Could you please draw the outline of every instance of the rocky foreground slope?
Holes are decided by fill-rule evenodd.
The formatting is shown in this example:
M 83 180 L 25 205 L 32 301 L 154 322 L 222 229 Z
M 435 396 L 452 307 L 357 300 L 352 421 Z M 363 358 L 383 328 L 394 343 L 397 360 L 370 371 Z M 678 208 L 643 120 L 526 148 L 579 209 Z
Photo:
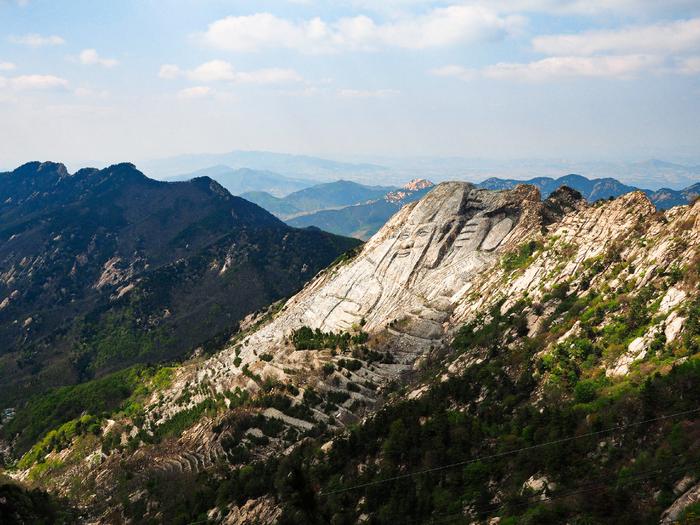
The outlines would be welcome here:
M 86 519 L 103 522 L 346 523 L 624 523 L 692 521 L 700 494 L 700 298 L 700 202 L 659 213 L 642 193 L 630 193 L 612 201 L 587 204 L 578 193 L 563 187 L 544 201 L 532 185 L 505 191 L 480 190 L 466 183 L 442 183 L 421 200 L 406 206 L 356 254 L 324 270 L 297 295 L 249 319 L 224 350 L 171 369 L 141 372 L 142 384 L 120 408 L 108 414 L 86 414 L 46 437 L 18 462 L 14 477 L 71 498 Z

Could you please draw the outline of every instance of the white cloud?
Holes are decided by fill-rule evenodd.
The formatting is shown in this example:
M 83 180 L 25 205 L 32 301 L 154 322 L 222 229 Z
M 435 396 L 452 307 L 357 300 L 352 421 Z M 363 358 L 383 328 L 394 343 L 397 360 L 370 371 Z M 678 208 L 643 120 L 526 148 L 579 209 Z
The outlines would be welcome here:
M 182 71 L 178 66 L 170 65 L 165 65 L 161 67 L 159 74 L 162 78 L 172 79 L 183 75 L 194 82 L 203 84 L 215 82 L 228 82 L 240 84 L 277 84 L 299 82 L 304 81 L 300 74 L 291 69 L 277 68 L 267 68 L 249 71 L 237 71 L 230 62 L 222 60 L 213 60 L 202 64 L 189 71 Z
M 12 70 L 16 68 L 15 64 L 10 62 L 4 62 L 0 61 L 0 71 L 8 71 Z
M 658 57 L 647 55 L 621 55 L 619 56 L 580 57 L 551 57 L 528 63 L 500 63 L 483 68 L 480 73 L 487 78 L 500 79 L 509 79 L 531 81 L 542 81 L 560 78 L 583 77 L 604 77 L 629 78 L 635 75 L 660 65 L 661 61 Z
M 668 54 L 700 49 L 700 18 L 676 21 L 643 26 L 636 26 L 613 30 L 602 30 L 588 31 L 576 34 L 552 35 L 540 36 L 533 39 L 533 47 L 535 51 L 552 56 L 588 56 L 606 53 L 613 54 L 636 54 L 640 53 L 659 54 Z
M 301 76 L 295 71 L 290 69 L 276 68 L 267 68 L 248 72 L 240 72 L 236 74 L 235 82 L 241 83 L 262 84 L 275 84 L 299 82 L 303 80 Z
M 186 88 L 178 92 L 178 98 L 185 99 L 190 99 L 203 98 L 209 96 L 212 92 L 211 88 L 206 86 L 193 86 L 195 87 Z
M 368 98 L 384 98 L 400 94 L 399 91 L 391 89 L 369 90 L 342 89 L 338 91 L 338 96 L 345 98 L 353 98 L 357 99 Z
M 176 65 L 169 64 L 165 64 L 160 67 L 159 73 L 158 77 L 165 79 L 172 79 L 176 78 L 182 74 L 182 70 Z
M 472 80 L 477 74 L 475 70 L 456 65 L 449 65 L 433 69 L 429 73 L 435 76 L 457 78 L 463 80 Z
M 48 36 L 44 36 L 34 33 L 30 33 L 24 35 L 8 37 L 8 40 L 12 43 L 36 48 L 46 46 L 56 46 L 65 44 L 65 41 L 62 37 L 54 35 Z
M 654 55 L 615 55 L 605 56 L 582 57 L 578 56 L 549 57 L 531 62 L 519 63 L 502 62 L 479 69 L 470 69 L 457 65 L 451 65 L 429 71 L 433 75 L 469 81 L 479 78 L 533 82 L 538 82 L 580 77 L 629 79 L 642 74 L 680 73 L 693 74 L 700 71 L 700 59 L 683 61 L 672 67 L 661 57 Z
M 691 75 L 700 74 L 700 56 L 694 56 L 690 57 L 686 57 L 678 60 L 676 64 L 676 71 L 681 74 L 687 75 Z
M 346 50 L 370 50 L 382 47 L 394 47 L 410 49 L 422 49 L 442 47 L 469 42 L 498 39 L 519 30 L 524 23 L 520 16 L 502 16 L 487 7 L 472 5 L 454 5 L 446 7 L 435 8 L 423 15 L 405 16 L 386 23 L 378 23 L 364 15 L 342 18 L 333 22 L 327 22 L 318 17 L 300 21 L 290 21 L 268 13 L 261 13 L 245 16 L 230 16 L 213 22 L 201 37 L 204 42 L 214 48 L 238 52 L 256 51 L 267 48 L 287 48 L 310 53 L 319 53 Z
M 700 74 L 700 61 L 697 57 L 697 52 L 700 48 L 700 18 L 645 25 L 631 26 L 610 30 L 594 30 L 571 34 L 542 35 L 532 39 L 532 48 L 546 57 L 526 63 L 504 62 L 473 70 L 457 65 L 451 65 L 431 70 L 432 75 L 470 80 L 477 77 L 526 81 L 542 81 L 565 78 L 586 77 L 629 78 L 643 74 L 678 74 L 691 75 Z
M 204 63 L 187 73 L 188 78 L 198 82 L 233 81 L 235 78 L 236 74 L 232 65 L 226 61 L 220 60 L 214 60 Z
M 83 87 L 79 87 L 74 90 L 74 94 L 78 97 L 83 98 L 106 98 L 109 96 L 109 92 L 106 90 L 99 90 L 97 91 L 91 88 Z
M 101 57 L 95 49 L 85 49 L 80 53 L 79 58 L 80 63 L 87 65 L 98 65 L 109 68 L 116 66 L 118 63 L 118 61 L 114 59 L 110 59 Z
M 543 13 L 547 15 L 563 15 L 594 16 L 610 14 L 621 14 L 633 17 L 643 17 L 650 14 L 672 13 L 678 10 L 688 10 L 696 12 L 700 10 L 697 0 L 470 0 L 469 4 L 481 5 L 501 13 Z M 396 16 L 401 15 L 421 7 L 434 6 L 439 2 L 435 0 L 340 0 L 343 4 L 353 7 Z
M 52 75 L 34 75 L 26 75 L 14 77 L 6 80 L 6 84 L 12 88 L 19 91 L 32 90 L 47 90 L 65 88 L 68 86 L 68 80 Z

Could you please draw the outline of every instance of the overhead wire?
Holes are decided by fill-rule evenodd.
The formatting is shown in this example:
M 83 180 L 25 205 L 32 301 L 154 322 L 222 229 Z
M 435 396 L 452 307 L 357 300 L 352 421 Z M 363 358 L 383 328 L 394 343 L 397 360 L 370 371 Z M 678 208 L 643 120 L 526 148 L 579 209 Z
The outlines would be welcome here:
M 328 496 L 409 478 L 463 466 L 480 461 L 490 460 L 534 450 L 557 444 L 561 444 L 576 440 L 640 426 L 688 414 L 700 412 L 700 406 L 698 408 L 682 411 L 623 425 L 615 426 L 600 430 L 553 440 L 512 450 L 472 458 L 448 464 L 406 473 L 332 490 L 319 492 L 318 496 Z

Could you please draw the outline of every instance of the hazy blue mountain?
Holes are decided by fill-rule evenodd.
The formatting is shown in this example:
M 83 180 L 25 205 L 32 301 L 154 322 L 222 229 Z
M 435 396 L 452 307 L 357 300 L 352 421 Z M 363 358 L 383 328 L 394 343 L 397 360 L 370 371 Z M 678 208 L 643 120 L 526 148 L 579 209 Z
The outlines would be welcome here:
M 224 165 L 218 165 L 169 178 L 170 181 L 182 180 L 190 180 L 202 176 L 206 176 L 216 181 L 228 190 L 233 196 L 253 191 L 262 191 L 278 197 L 283 196 L 295 191 L 317 184 L 317 181 L 296 178 L 284 176 L 274 172 L 244 168 L 235 169 Z
M 203 169 L 212 166 L 224 165 L 234 169 L 243 168 L 249 168 L 254 170 L 269 171 L 292 177 L 317 179 L 319 181 L 330 181 L 342 178 L 364 179 L 373 174 L 387 171 L 384 167 L 366 163 L 347 163 L 309 156 L 256 151 L 233 151 L 228 153 L 218 154 L 201 154 L 185 155 L 169 158 L 149 161 L 141 163 L 146 173 L 157 178 L 170 178 Z
M 400 158 L 375 156 L 363 160 L 387 167 L 387 182 L 391 183 L 416 177 L 428 178 L 435 182 L 453 180 L 481 181 L 489 177 L 523 180 L 539 177 L 557 178 L 563 173 L 578 173 L 590 178 L 614 178 L 627 185 L 655 190 L 662 188 L 671 188 L 679 191 L 700 179 L 700 167 L 696 161 L 688 159 L 682 163 L 652 159 L 639 162 L 524 158 L 506 159 L 499 159 L 455 157 L 404 157 Z
M 297 227 L 316 227 L 329 232 L 366 240 L 376 233 L 404 204 L 420 199 L 431 190 L 433 186 L 432 182 L 419 180 L 411 182 L 402 189 L 391 191 L 381 198 L 371 202 L 349 206 L 335 210 L 324 210 L 296 217 L 286 222 L 291 225 Z
M 281 218 L 287 218 L 293 215 L 349 206 L 379 199 L 398 188 L 387 186 L 367 186 L 352 181 L 340 180 L 335 182 L 320 184 L 294 192 L 283 198 L 276 198 L 272 195 L 260 192 L 252 192 L 241 194 L 242 197 L 255 203 Z
M 282 218 L 299 214 L 301 211 L 283 197 L 277 197 L 265 191 L 252 191 L 240 194 L 241 197 L 260 206 L 274 215 L 280 218 Z

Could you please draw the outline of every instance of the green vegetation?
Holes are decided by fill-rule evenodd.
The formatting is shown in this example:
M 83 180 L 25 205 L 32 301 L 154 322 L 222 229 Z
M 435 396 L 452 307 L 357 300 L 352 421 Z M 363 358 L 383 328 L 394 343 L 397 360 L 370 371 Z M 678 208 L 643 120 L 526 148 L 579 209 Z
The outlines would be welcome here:
M 226 475 L 223 480 L 206 477 L 197 481 L 197 491 L 182 493 L 187 504 L 168 509 L 168 521 L 184 524 L 214 505 L 241 504 L 251 498 L 273 494 L 284 507 L 283 524 L 355 524 L 361 512 L 372 516 L 372 524 L 423 523 L 462 516 L 466 507 L 476 517 L 500 516 L 503 523 L 654 523 L 673 499 L 672 485 L 687 473 L 699 474 L 700 454 L 689 446 L 700 425 L 693 414 L 645 423 L 662 415 L 696 409 L 700 404 L 700 360 L 694 359 L 673 369 L 668 376 L 657 375 L 629 388 L 624 395 L 604 396 L 592 404 L 566 402 L 537 407 L 528 401 L 535 386 L 529 369 L 515 379 L 508 376 L 501 354 L 492 354 L 488 361 L 468 369 L 464 376 L 435 383 L 422 398 L 388 405 L 366 423 L 349 429 L 325 455 L 319 448 L 326 438 L 307 441 L 287 456 L 252 462 Z M 551 495 L 572 495 L 540 503 L 538 494 L 523 493 L 522 484 L 536 471 L 557 484 Z M 460 466 L 342 492 L 332 491 L 458 462 Z M 256 423 L 268 437 L 281 431 L 260 420 Z M 495 481 L 502 499 L 494 504 L 491 483 Z M 689 508 L 684 518 L 689 524 L 697 508 Z M 537 453 L 516 451 L 537 446 Z M 469 410 L 455 410 L 454 406 L 469 406 Z M 625 430 L 610 430 L 622 425 L 629 425 Z M 595 502 L 588 496 L 595 489 Z M 163 498 L 168 488 L 161 487 Z
M 99 434 L 100 430 L 100 424 L 96 417 L 89 415 L 85 415 L 77 419 L 72 420 L 49 432 L 23 456 L 17 464 L 17 468 L 24 469 L 28 468 L 35 463 L 43 461 L 46 455 L 53 451 L 59 451 L 70 445 L 74 437 L 87 433 Z
M 169 419 L 155 428 L 154 432 L 153 441 L 157 442 L 169 437 L 179 437 L 183 431 L 189 428 L 201 419 L 204 415 L 213 416 L 223 403 L 219 403 L 211 398 L 209 398 L 194 406 L 179 412 Z M 149 438 L 144 436 L 144 441 L 152 441 Z
M 118 311 L 110 312 L 100 318 L 96 324 L 87 326 L 83 331 L 83 341 L 81 347 L 84 353 L 89 353 L 89 365 L 92 370 L 101 370 L 120 362 L 133 362 L 146 356 L 150 359 L 157 359 L 165 354 L 168 347 L 174 346 L 175 337 L 163 328 L 146 330 L 137 323 L 138 316 L 131 306 Z
M 314 330 L 307 326 L 303 326 L 298 329 L 294 330 L 292 334 L 292 342 L 296 350 L 338 349 L 343 350 L 347 350 L 352 344 L 359 345 L 366 343 L 368 339 L 368 333 L 360 331 L 354 334 L 346 332 L 335 333 L 331 332 L 323 332 L 318 328 Z
M 501 261 L 502 267 L 508 272 L 527 266 L 532 260 L 534 255 L 537 251 L 542 249 L 542 244 L 537 241 L 533 240 L 519 246 L 516 252 L 506 254 Z
M 5 525 L 21 525 L 25 524 L 42 525 L 66 525 L 78 522 L 78 513 L 69 506 L 67 502 L 55 498 L 47 493 L 37 489 L 27 490 L 14 483 L 4 483 L 0 474 L 0 521 Z
M 3 435 L 7 438 L 17 437 L 16 450 L 23 452 L 30 448 L 39 438 L 51 429 L 57 428 L 69 421 L 78 418 L 85 413 L 101 417 L 117 410 L 144 382 L 144 377 L 150 374 L 146 368 L 137 366 L 79 385 L 58 388 L 30 399 L 27 404 L 18 411 L 15 418 L 2 428 Z
M 141 399 L 151 392 L 165 389 L 170 385 L 175 369 L 170 367 L 155 368 L 138 365 L 79 385 L 58 388 L 32 398 L 19 410 L 14 418 L 2 427 L 2 434 L 7 440 L 16 439 L 15 450 L 24 453 L 32 447 L 33 455 L 27 456 L 22 460 L 27 467 L 32 462 L 29 457 L 37 459 L 47 452 L 40 452 L 48 446 L 50 450 L 59 450 L 58 445 L 66 446 L 66 440 L 86 432 L 96 433 L 102 419 L 122 410 L 126 416 L 138 421 L 142 413 Z M 89 425 L 85 418 L 90 418 Z
M 351 371 L 357 371 L 362 367 L 362 363 L 358 360 L 354 359 L 339 359 L 337 363 L 339 368 L 344 368 Z

